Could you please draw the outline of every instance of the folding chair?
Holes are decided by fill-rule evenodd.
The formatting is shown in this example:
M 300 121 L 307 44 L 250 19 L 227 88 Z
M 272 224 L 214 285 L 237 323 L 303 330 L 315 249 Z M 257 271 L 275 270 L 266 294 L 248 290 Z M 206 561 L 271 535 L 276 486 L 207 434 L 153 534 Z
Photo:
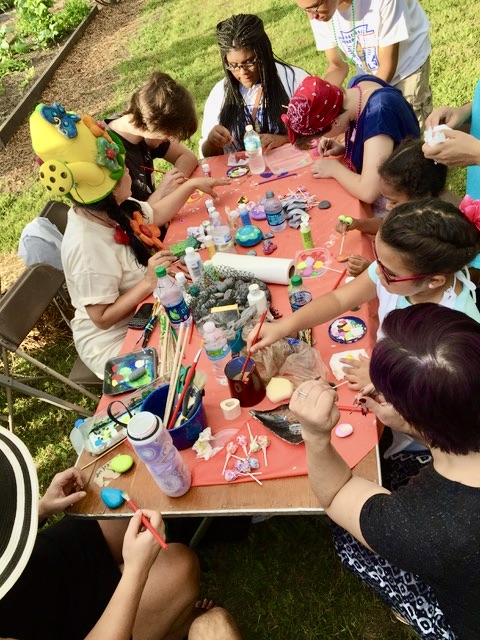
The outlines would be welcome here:
M 32 396 L 61 408 L 71 410 L 88 417 L 93 413 L 84 408 L 25 384 L 26 381 L 31 382 L 31 378 L 15 378 L 11 376 L 8 352 L 11 352 L 37 367 L 47 375 L 60 381 L 98 403 L 99 398 L 80 385 L 72 381 L 26 353 L 19 348 L 24 339 L 37 323 L 45 310 L 64 284 L 64 273 L 49 265 L 37 264 L 25 270 L 14 285 L 4 294 L 0 301 L 0 344 L 5 372 L 0 375 L 0 385 L 6 389 L 9 427 L 13 429 L 13 414 L 12 389 Z

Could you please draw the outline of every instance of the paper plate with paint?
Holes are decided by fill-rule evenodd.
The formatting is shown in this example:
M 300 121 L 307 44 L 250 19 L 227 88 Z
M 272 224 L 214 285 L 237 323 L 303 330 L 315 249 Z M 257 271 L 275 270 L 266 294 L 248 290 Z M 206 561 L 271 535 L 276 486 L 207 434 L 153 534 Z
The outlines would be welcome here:
M 360 318 L 352 316 L 347 316 L 335 319 L 329 327 L 328 331 L 330 338 L 336 342 L 343 344 L 347 344 L 355 342 L 363 338 L 367 331 L 367 327 L 364 321 Z
M 120 394 L 140 388 L 151 383 L 156 377 L 156 351 L 152 348 L 147 348 L 121 355 L 106 361 L 103 386 L 103 393 L 106 395 L 115 395 Z
M 244 165 L 245 166 L 238 166 L 232 167 L 227 170 L 226 175 L 231 178 L 238 178 L 242 177 L 248 173 L 249 171 L 249 167 Z
M 332 260 L 331 255 L 328 249 L 319 247 L 311 249 L 298 251 L 295 257 L 296 273 L 304 279 L 318 277 L 323 275 L 328 272 Z

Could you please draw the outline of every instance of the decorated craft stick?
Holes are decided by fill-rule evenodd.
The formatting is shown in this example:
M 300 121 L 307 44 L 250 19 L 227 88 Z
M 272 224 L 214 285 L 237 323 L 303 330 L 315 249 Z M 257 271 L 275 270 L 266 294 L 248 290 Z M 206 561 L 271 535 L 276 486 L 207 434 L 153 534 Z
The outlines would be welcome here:
M 237 448 L 238 448 L 236 444 L 232 441 L 227 444 L 226 449 L 226 457 L 223 469 L 222 470 L 222 475 L 226 474 L 225 473 L 226 467 L 231 456 L 236 452 Z
M 342 382 L 337 384 L 332 387 L 334 389 L 336 389 L 341 386 L 348 383 L 350 381 L 346 380 Z

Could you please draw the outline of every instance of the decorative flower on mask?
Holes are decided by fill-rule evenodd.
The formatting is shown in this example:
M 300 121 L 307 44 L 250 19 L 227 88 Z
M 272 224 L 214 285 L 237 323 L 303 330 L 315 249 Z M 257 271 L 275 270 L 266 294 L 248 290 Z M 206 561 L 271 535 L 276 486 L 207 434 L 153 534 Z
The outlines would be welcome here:
M 142 215 L 138 210 L 133 213 L 133 218 L 130 223 L 131 228 L 135 234 L 141 241 L 145 245 L 150 248 L 154 248 L 155 250 L 159 250 L 163 248 L 163 244 L 160 240 L 160 231 L 159 227 L 153 224 L 145 224 L 145 221 Z
M 469 195 L 466 195 L 462 201 L 459 206 L 460 211 L 476 226 L 480 232 L 480 200 L 476 200 L 472 199 Z
M 111 171 L 110 177 L 113 179 L 119 179 L 115 174 L 120 171 L 120 178 L 123 173 L 123 168 L 119 162 L 119 156 L 120 148 L 115 142 L 109 142 L 105 137 L 99 137 L 97 140 L 97 150 L 96 161 L 98 165 L 105 167 Z
M 75 138 L 77 135 L 77 131 L 76 122 L 80 121 L 80 116 L 73 113 L 67 113 L 63 106 L 59 102 L 54 102 L 51 106 L 43 105 L 40 110 L 41 115 L 50 123 L 56 126 L 59 132 L 66 138 Z

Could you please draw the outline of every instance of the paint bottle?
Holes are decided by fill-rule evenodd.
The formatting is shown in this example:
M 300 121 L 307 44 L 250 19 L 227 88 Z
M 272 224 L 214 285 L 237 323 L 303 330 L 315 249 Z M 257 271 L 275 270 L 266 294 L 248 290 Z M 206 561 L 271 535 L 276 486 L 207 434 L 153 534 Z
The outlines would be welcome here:
M 201 258 L 198 254 L 193 247 L 187 247 L 185 251 L 185 264 L 187 267 L 193 282 L 198 281 L 201 277 L 203 273 L 203 264 Z
M 203 243 L 204 244 L 208 254 L 209 258 L 212 258 L 214 254 L 215 255 L 216 251 L 212 236 L 207 234 L 204 238 Z
M 313 239 L 312 236 L 311 229 L 307 223 L 302 223 L 300 226 L 300 230 L 303 248 L 306 249 L 310 249 L 314 247 Z
M 203 174 L 206 177 L 212 177 L 212 173 L 210 167 L 208 163 L 203 163 L 201 166 Z
M 183 495 L 189 490 L 191 483 L 190 471 L 173 443 L 172 438 L 159 417 L 148 411 L 141 411 L 133 416 L 129 421 L 127 431 L 128 439 L 137 454 L 141 458 L 160 489 L 169 497 L 179 497 Z
M 258 284 L 254 283 L 248 286 L 249 292 L 247 296 L 247 299 L 249 306 L 255 306 L 257 310 L 257 316 L 268 310 L 268 305 L 265 292 L 261 290 Z
M 207 211 L 207 213 L 209 208 L 214 207 L 214 203 L 213 199 L 206 199 L 205 202 L 205 206 Z
M 248 209 L 246 204 L 242 203 L 240 203 L 238 207 L 238 212 L 242 225 L 242 226 L 251 225 L 251 220 L 250 218 Z

